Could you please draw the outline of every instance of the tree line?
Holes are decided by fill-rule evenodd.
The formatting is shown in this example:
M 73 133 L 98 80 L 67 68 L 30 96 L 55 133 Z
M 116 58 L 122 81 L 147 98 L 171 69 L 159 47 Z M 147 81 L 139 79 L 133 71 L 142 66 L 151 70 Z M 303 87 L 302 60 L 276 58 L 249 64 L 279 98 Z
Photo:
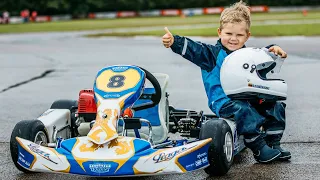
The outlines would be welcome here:
M 140 11 L 158 9 L 172 9 L 179 8 L 177 9 L 191 8 L 212 7 L 223 6 L 227 6 L 238 1 L 238 0 L 168 0 L 30 0 L 0 0 L 0 11 L 9 11 L 11 15 L 20 15 L 21 10 L 28 9 L 31 11 L 37 11 L 39 15 L 49 15 L 70 14 L 76 17 L 79 16 L 88 14 L 90 12 L 97 12 L 120 11 Z M 247 4 L 252 6 L 255 5 L 282 6 L 320 5 L 320 0 L 283 0 L 279 1 L 271 0 L 244 0 Z

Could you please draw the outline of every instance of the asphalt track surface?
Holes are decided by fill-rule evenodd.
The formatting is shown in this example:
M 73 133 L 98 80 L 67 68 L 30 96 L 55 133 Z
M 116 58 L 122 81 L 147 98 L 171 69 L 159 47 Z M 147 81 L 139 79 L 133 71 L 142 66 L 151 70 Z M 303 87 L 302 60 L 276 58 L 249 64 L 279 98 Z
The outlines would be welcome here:
M 119 64 L 134 64 L 145 68 L 152 72 L 160 72 L 168 74 L 170 78 L 168 90 L 170 94 L 170 104 L 180 108 L 200 110 L 210 113 L 208 108 L 199 68 L 162 46 L 160 37 L 106 38 L 90 39 L 81 37 L 76 33 L 41 33 L 37 34 L 13 35 L 0 35 L 0 42 L 0 142 L 0 179 L 99 179 L 90 177 L 60 174 L 39 173 L 33 174 L 23 174 L 17 170 L 11 160 L 8 142 L 14 125 L 21 120 L 35 118 L 48 108 L 55 99 L 77 99 L 78 91 L 84 88 L 91 88 L 96 73 L 104 66 Z M 320 37 L 292 37 L 256 38 L 252 37 L 246 46 L 262 47 L 273 43 L 281 46 L 289 55 L 282 67 L 281 75 L 289 85 L 287 105 L 287 127 L 282 141 L 284 147 L 292 152 L 292 159 L 288 162 L 277 162 L 267 165 L 259 164 L 255 162 L 250 151 L 245 151 L 236 157 L 234 164 L 226 176 L 211 178 L 202 170 L 184 174 L 133 178 L 150 180 L 163 179 L 241 179 L 320 179 L 320 143 L 319 139 L 320 135 L 320 91 L 319 77 L 320 61 Z M 209 43 L 215 43 L 218 38 L 206 38 L 194 37 L 194 39 Z

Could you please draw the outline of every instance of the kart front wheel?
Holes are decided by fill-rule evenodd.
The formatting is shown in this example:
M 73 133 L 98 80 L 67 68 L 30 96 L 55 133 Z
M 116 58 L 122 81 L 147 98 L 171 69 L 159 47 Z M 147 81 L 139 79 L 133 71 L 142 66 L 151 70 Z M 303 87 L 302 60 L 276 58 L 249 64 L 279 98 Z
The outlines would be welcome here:
M 200 134 L 200 139 L 212 138 L 212 141 L 210 145 L 208 153 L 209 165 L 205 170 L 206 173 L 213 176 L 221 176 L 226 174 L 229 170 L 232 164 L 234 155 L 234 148 L 233 137 L 231 129 L 227 122 L 223 120 L 209 120 L 202 126 Z
M 18 122 L 15 126 L 12 132 L 10 142 L 10 147 L 11 157 L 16 167 L 21 171 L 27 173 L 28 173 L 32 172 L 22 167 L 18 162 L 19 154 L 18 147 L 18 143 L 15 137 L 19 137 L 33 142 L 37 144 L 40 144 L 47 145 L 48 141 L 48 139 L 45 128 L 44 124 L 41 121 L 37 120 L 25 120 Z

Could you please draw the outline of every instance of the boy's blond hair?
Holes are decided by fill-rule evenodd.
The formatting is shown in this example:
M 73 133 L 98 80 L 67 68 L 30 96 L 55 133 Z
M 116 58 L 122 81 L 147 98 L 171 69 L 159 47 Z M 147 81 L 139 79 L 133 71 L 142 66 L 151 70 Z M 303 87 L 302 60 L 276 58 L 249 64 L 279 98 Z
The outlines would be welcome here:
M 240 1 L 225 9 L 223 11 L 221 14 L 220 19 L 220 29 L 222 30 L 224 25 L 228 23 L 238 23 L 245 22 L 247 25 L 247 32 L 249 32 L 250 26 L 251 25 L 250 10 L 246 3 L 241 0 L 242 1 Z

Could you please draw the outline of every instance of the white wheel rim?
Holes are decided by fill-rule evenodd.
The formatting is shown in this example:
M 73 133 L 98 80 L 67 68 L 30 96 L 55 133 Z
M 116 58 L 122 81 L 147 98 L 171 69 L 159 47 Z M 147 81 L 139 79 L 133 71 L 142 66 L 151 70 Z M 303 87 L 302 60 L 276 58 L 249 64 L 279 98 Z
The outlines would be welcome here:
M 43 131 L 39 131 L 36 135 L 34 141 L 34 143 L 38 144 L 42 143 L 40 144 L 47 144 L 47 139 L 45 133 Z
M 227 132 L 225 135 L 224 150 L 224 152 L 226 156 L 228 162 L 230 162 L 232 158 L 233 154 L 233 145 L 232 136 L 230 132 Z

